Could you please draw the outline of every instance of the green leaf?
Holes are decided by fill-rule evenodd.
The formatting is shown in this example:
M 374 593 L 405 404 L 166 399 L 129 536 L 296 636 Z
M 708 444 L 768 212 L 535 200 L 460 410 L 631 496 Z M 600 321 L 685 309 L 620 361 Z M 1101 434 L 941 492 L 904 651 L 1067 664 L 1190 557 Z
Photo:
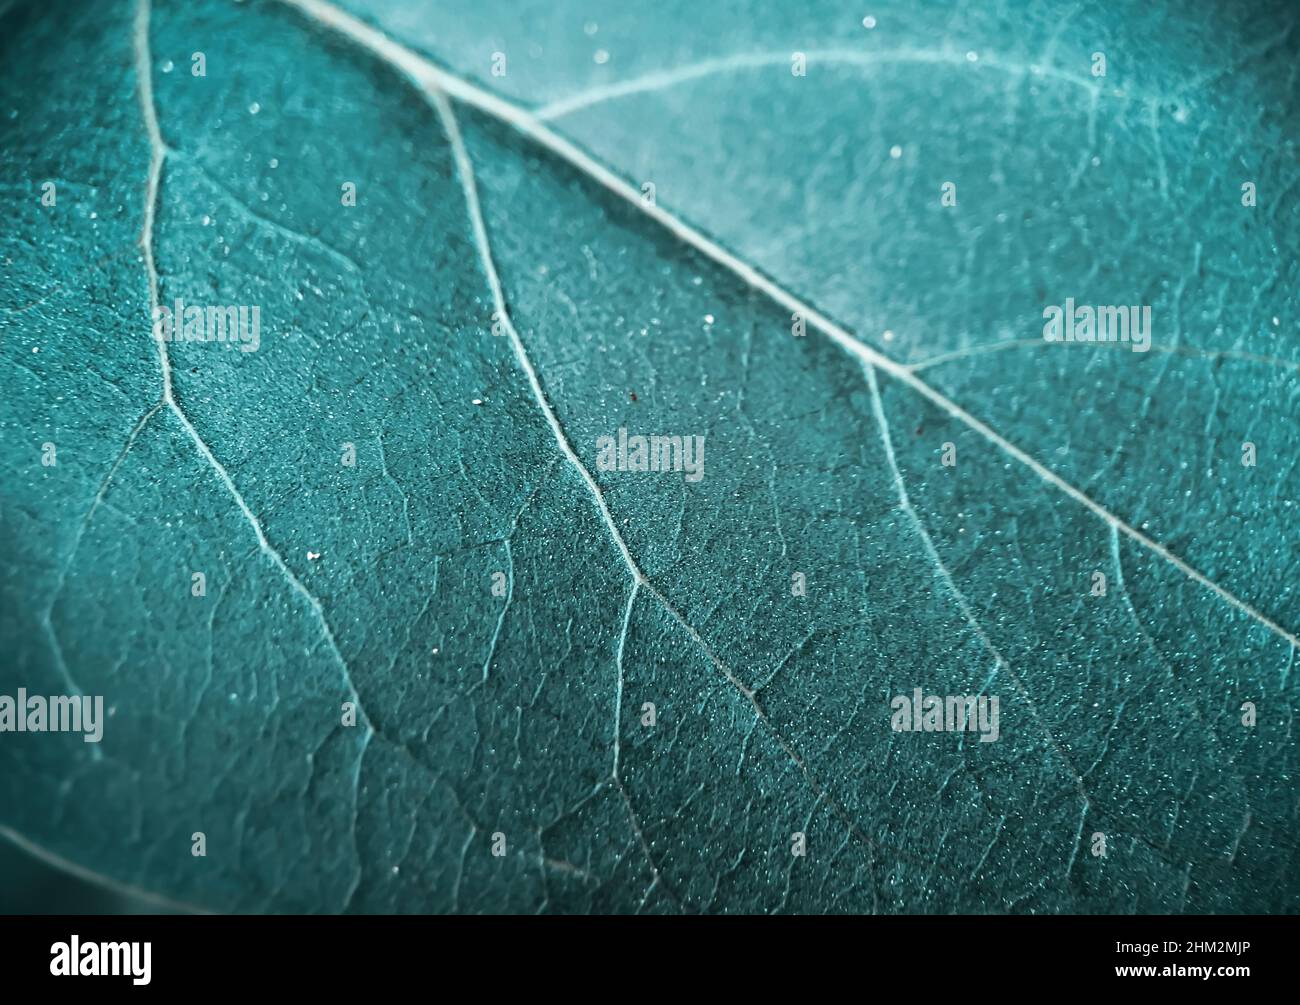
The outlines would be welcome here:
M 839 10 L 568 9 L 534 20 L 493 1 L 431 11 L 411 2 L 131 3 L 11 5 L 4 17 L 5 317 L 4 492 L 0 520 L 0 693 L 103 695 L 103 742 L 68 733 L 0 734 L 0 832 L 55 864 L 179 907 L 220 911 L 1207 912 L 1295 910 L 1297 569 L 1296 128 L 1289 22 L 1219 12 L 1196 24 L 1140 4 L 1060 21 L 1029 8 L 986 17 L 956 7 L 925 17 L 881 3 L 873 29 Z M 1150 306 L 1151 349 L 1044 341 L 1043 308 L 1066 302 Z M 891 729 L 891 701 L 914 692 L 999 697 L 999 738 Z M 186 303 L 260 308 L 257 347 L 153 339 L 154 307 Z M 620 433 L 704 438 L 702 474 L 605 470 L 597 443 Z

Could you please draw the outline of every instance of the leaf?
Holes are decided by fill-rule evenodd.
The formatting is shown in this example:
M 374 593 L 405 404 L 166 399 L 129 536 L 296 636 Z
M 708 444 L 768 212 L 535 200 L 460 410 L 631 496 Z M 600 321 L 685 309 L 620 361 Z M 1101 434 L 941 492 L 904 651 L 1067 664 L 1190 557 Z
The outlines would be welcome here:
M 1196 26 L 1145 9 L 1046 23 L 1030 11 L 983 23 L 957 9 L 940 29 L 882 7 L 873 34 L 841 14 L 581 14 L 534 25 L 487 3 L 454 14 L 398 3 L 297 3 L 14 6 L 6 14 L 4 149 L 12 220 L 5 243 L 6 451 L 0 693 L 103 695 L 110 712 L 100 745 L 66 733 L 4 735 L 0 832 L 113 884 L 192 908 L 222 911 L 558 911 L 1201 912 L 1294 910 L 1296 566 L 1295 115 L 1286 56 L 1295 28 L 1219 15 Z M 1152 352 L 1042 341 L 1042 309 L 1065 300 L 1152 306 Z M 924 693 L 1000 697 L 999 741 L 890 729 L 891 698 Z M 152 308 L 176 302 L 260 306 L 259 349 L 152 339 Z M 705 437 L 704 477 L 601 470 L 596 441 L 619 432 Z M 1091 46 L 1106 48 L 1111 77 L 1089 77 Z M 808 76 L 790 75 L 790 51 L 807 51 Z M 1259 206 L 1242 207 L 1244 180 L 1259 184 Z M 507 52 L 507 76 L 490 76 L 492 52 Z M 56 180 L 58 205 L 40 205 L 44 179 Z M 957 184 L 957 207 L 939 205 L 942 182 Z

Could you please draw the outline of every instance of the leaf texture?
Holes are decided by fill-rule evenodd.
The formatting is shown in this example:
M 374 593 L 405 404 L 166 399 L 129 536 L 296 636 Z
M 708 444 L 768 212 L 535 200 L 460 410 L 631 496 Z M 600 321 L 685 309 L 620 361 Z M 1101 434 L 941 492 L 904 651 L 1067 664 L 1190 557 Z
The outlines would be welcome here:
M 1299 482 L 1295 14 L 1182 16 L 1134 3 L 1057 18 L 1033 4 L 984 15 L 964 6 L 878 7 L 876 29 L 829 6 L 583 11 L 478 3 L 454 12 L 401 1 L 234 3 L 13 4 L 4 14 L 5 378 L 0 692 L 103 695 L 108 712 L 102 744 L 71 734 L 0 735 L 0 834 L 103 882 L 184 909 L 250 912 L 1232 912 L 1296 910 L 1296 519 Z M 1042 308 L 1065 300 L 1152 306 L 1152 351 L 1044 342 Z M 1000 739 L 891 731 L 890 698 L 920 689 L 939 695 L 1000 695 Z M 258 351 L 153 339 L 150 311 L 175 302 L 260 305 Z M 618 432 L 704 436 L 703 478 L 601 470 L 597 442 Z M 1093 49 L 1107 52 L 1108 76 L 1089 75 Z M 1258 184 L 1259 206 L 1242 207 L 1241 182 Z

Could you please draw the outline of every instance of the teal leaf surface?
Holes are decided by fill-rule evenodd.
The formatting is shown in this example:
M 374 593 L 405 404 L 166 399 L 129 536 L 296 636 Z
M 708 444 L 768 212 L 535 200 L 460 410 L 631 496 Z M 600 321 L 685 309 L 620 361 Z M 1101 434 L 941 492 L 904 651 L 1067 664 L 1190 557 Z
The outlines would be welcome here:
M 0 732 L 0 835 L 50 864 L 152 905 L 217 912 L 1293 912 L 1300 909 L 1295 664 L 1300 615 L 1300 209 L 1295 11 L 1175 13 L 1162 4 L 1082 5 L 1066 18 L 1042 5 L 874 4 L 870 20 L 837 5 L 561 4 L 178 0 L 55 1 L 0 10 L 4 183 L 0 540 L 0 694 L 104 696 L 102 741 L 71 732 Z M 1044 307 L 1067 302 L 1150 306 L 1151 348 L 1044 341 Z M 892 729 L 891 700 L 923 693 L 999 697 L 998 739 Z M 177 303 L 258 307 L 258 345 L 155 339 L 155 309 Z M 608 470 L 599 444 L 620 432 L 702 438 L 699 473 Z

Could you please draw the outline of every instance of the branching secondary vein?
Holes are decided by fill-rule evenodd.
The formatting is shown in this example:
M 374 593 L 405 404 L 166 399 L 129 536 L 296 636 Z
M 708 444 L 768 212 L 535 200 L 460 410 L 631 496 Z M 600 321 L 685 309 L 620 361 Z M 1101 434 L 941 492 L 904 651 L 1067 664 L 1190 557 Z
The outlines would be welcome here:
M 540 107 L 533 113 L 539 121 L 551 121 L 592 105 L 636 94 L 660 91 L 697 79 L 745 70 L 790 65 L 791 52 L 740 53 L 657 72 L 582 91 Z M 1102 91 L 1096 79 L 1068 73 L 1047 65 L 1029 65 L 1001 60 L 996 57 L 983 57 L 973 64 L 964 54 L 948 49 L 912 49 L 880 50 L 824 49 L 804 52 L 808 65 L 845 65 L 871 69 L 886 65 L 948 65 L 966 68 L 983 67 L 1019 77 L 1027 75 L 1053 79 L 1082 88 L 1095 96 Z
M 749 703 L 756 717 L 799 770 L 814 793 L 821 797 L 826 791 L 791 744 L 773 725 L 755 695 L 711 649 L 693 626 L 647 578 L 633 557 L 611 514 L 603 494 L 592 475 L 573 449 L 541 385 L 540 380 L 509 313 L 490 247 L 478 197 L 474 172 L 450 101 L 440 88 L 426 84 L 422 88 L 439 115 L 449 140 L 461 182 L 479 255 L 491 292 L 494 307 L 509 337 L 514 354 L 530 385 L 535 399 L 554 435 L 558 447 L 585 483 L 628 569 L 635 588 L 644 588 L 685 631 L 709 661 Z M 827 799 L 852 833 L 870 848 L 875 846 L 840 804 L 828 795 Z M 621 779 L 614 777 L 619 789 L 623 790 Z M 621 676 L 621 640 L 619 672 Z M 633 825 L 640 831 L 634 816 Z M 648 856 L 649 849 L 642 838 Z
M 161 402 L 169 408 L 224 486 L 254 532 L 260 549 L 272 562 L 315 615 L 327 644 L 342 671 L 347 689 L 367 730 L 374 728 L 351 678 L 351 673 L 325 616 L 321 602 L 310 592 L 268 540 L 259 520 L 250 509 L 225 468 L 214 455 L 175 398 L 167 345 L 161 335 L 154 335 L 163 382 Z M 155 317 L 159 303 L 159 276 L 155 262 L 153 235 L 162 170 L 168 152 L 162 137 L 153 95 L 149 32 L 151 0 L 137 0 L 133 29 L 133 38 L 139 99 L 150 146 L 150 159 L 140 242 L 148 277 L 151 318 Z
M 987 651 L 994 659 L 998 669 L 1005 671 L 1036 722 L 1042 730 L 1062 761 L 1074 783 L 1085 812 L 1090 804 L 1090 799 L 1083 784 L 1082 777 L 1070 757 L 1039 713 L 1035 703 L 1019 677 L 984 630 L 963 592 L 956 584 L 946 564 L 940 555 L 923 521 L 911 503 L 896 457 L 874 370 L 870 364 L 864 364 L 864 370 L 870 388 L 873 410 L 902 510 L 906 513 L 922 543 L 924 548 L 948 590 L 954 597 L 965 620 L 974 631 Z

